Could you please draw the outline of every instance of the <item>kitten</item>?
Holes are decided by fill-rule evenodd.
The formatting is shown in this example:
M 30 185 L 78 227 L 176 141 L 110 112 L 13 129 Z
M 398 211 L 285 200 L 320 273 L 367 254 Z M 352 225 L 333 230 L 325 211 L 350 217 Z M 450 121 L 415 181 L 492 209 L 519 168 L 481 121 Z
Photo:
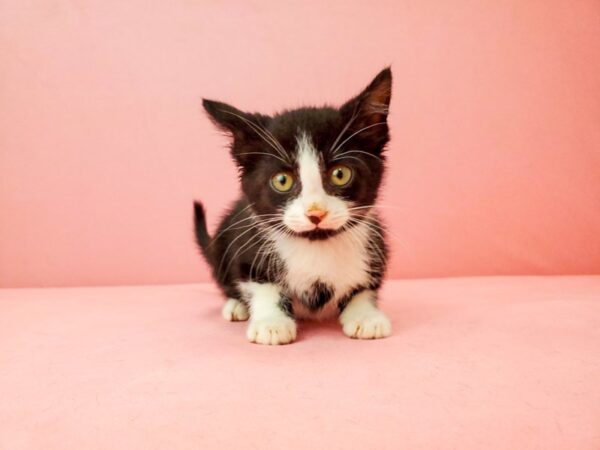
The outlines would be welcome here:
M 386 266 L 387 252 L 384 229 L 374 208 L 385 167 L 384 149 L 389 139 L 387 120 L 392 78 L 390 68 L 381 71 L 364 91 L 340 107 L 300 108 L 271 116 L 244 112 L 221 102 L 203 100 L 204 107 L 214 124 L 232 136 L 231 154 L 239 170 L 242 195 L 225 215 L 213 238 L 208 235 L 203 205 L 198 202 L 194 203 L 196 236 L 201 251 L 211 267 L 214 277 L 227 299 L 222 311 L 224 318 L 231 321 L 249 320 L 246 337 L 252 342 L 273 345 L 290 343 L 297 338 L 296 318 L 322 318 L 338 314 L 344 332 L 348 337 L 364 339 L 382 338 L 391 335 L 391 322 L 375 304 Z

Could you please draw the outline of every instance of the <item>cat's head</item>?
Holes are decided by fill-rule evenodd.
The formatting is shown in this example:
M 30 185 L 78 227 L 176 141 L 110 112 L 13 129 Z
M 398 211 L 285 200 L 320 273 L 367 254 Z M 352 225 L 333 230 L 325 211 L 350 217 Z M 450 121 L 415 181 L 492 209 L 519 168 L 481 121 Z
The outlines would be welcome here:
M 376 200 L 384 169 L 384 148 L 389 139 L 387 120 L 392 80 L 391 70 L 386 68 L 358 95 L 339 107 L 303 108 L 287 111 L 272 116 L 244 112 L 224 103 L 208 100 L 203 101 L 204 107 L 215 124 L 232 136 L 231 153 L 239 169 L 242 188 L 258 218 L 266 225 L 282 232 L 291 233 L 311 239 L 324 239 L 358 223 L 369 211 Z

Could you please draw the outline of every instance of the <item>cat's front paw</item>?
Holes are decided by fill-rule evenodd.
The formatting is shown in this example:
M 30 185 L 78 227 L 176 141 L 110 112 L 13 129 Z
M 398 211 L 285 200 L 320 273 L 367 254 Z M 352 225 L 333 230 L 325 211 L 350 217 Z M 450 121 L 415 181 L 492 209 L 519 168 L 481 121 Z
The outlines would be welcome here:
M 384 313 L 377 309 L 371 309 L 364 311 L 349 311 L 341 316 L 341 321 L 344 333 L 349 337 L 359 339 L 375 339 L 384 338 L 390 336 L 392 331 L 391 322 Z
M 276 316 L 257 319 L 251 319 L 248 325 L 247 332 L 247 339 L 251 342 L 268 345 L 279 345 L 291 343 L 296 339 L 297 331 L 297 326 L 294 320 L 287 316 L 283 315 L 276 315 Z

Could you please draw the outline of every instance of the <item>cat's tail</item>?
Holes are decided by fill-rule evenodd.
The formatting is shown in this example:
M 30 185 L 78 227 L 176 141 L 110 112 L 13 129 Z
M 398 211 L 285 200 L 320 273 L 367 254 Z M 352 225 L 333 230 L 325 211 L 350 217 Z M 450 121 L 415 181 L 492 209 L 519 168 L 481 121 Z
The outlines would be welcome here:
M 212 260 L 209 247 L 211 242 L 211 238 L 208 232 L 206 224 L 206 216 L 204 207 L 201 202 L 195 201 L 194 204 L 194 214 L 195 234 L 197 243 L 204 257 L 210 265 Z

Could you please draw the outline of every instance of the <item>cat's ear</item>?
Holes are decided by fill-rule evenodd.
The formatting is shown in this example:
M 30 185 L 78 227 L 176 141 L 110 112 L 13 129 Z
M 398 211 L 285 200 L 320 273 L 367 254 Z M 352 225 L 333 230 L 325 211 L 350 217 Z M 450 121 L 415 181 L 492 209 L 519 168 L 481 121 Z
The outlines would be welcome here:
M 243 112 L 232 106 L 221 102 L 205 99 L 203 99 L 203 107 L 208 114 L 212 122 L 219 128 L 224 131 L 231 133 L 235 140 L 242 141 L 246 141 L 259 138 L 259 134 L 256 130 L 265 126 L 269 119 L 268 116 Z
M 387 128 L 383 125 L 387 123 L 387 119 L 391 97 L 392 81 L 392 75 L 391 70 L 388 66 L 380 72 L 360 94 L 344 104 L 340 109 L 341 115 L 352 121 L 351 128 L 358 129 L 366 127 L 379 128 L 377 124 L 381 124 L 383 128 Z M 380 130 L 374 130 L 375 133 Z

